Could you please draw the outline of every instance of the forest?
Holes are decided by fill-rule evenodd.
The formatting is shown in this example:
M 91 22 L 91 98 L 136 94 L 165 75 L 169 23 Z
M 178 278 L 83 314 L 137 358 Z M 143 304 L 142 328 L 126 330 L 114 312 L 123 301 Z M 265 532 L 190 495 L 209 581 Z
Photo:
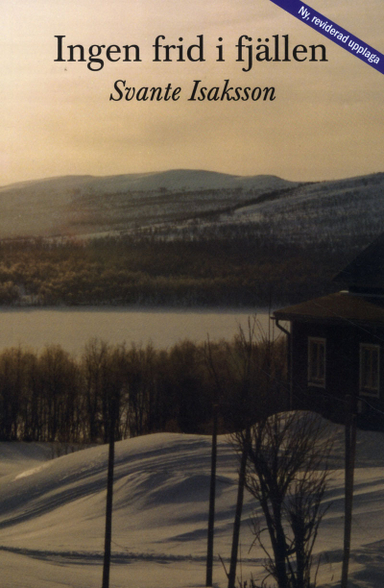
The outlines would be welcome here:
M 231 342 L 208 342 L 196 344 L 188 340 L 178 343 L 169 349 L 155 349 L 152 345 L 140 346 L 111 345 L 100 340 L 90 340 L 78 356 L 71 355 L 60 346 L 50 345 L 38 352 L 20 347 L 3 349 L 0 353 L 0 441 L 37 441 L 90 444 L 108 441 L 109 429 L 113 410 L 116 440 L 156 432 L 211 433 L 213 402 L 219 406 L 220 432 L 234 431 L 254 410 L 255 419 L 262 416 L 265 410 L 272 413 L 277 405 L 281 411 L 287 402 L 286 364 L 285 340 L 271 342 L 259 341 L 240 332 Z M 253 406 L 241 402 L 245 393 L 253 398 Z
M 207 231 L 195 238 L 193 232 L 186 234 L 157 234 L 151 231 L 118 237 L 107 237 L 88 240 L 31 239 L 17 240 L 4 240 L 0 242 L 0 305 L 33 305 L 37 306 L 84 305 L 203 306 L 259 307 L 286 304 L 321 295 L 340 289 L 331 279 L 344 267 L 359 244 L 352 236 L 335 244 L 330 240 L 307 242 L 278 241 L 274 235 L 260 235 L 244 226 L 212 232 Z

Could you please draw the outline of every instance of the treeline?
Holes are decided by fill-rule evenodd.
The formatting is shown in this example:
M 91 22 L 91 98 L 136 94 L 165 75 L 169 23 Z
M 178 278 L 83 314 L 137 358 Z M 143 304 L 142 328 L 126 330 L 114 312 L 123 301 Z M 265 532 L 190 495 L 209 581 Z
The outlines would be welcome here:
M 144 347 L 118 345 L 113 346 L 98 340 L 90 341 L 79 356 L 74 357 L 59 346 L 49 346 L 38 352 L 20 348 L 7 348 L 0 353 L 0 440 L 41 441 L 75 443 L 107 442 L 112 413 L 117 414 L 116 439 L 163 431 L 194 433 L 209 433 L 211 425 L 213 400 L 219 405 L 221 431 L 227 431 L 240 425 L 245 410 L 248 419 L 251 409 L 248 399 L 246 407 L 243 402 L 245 386 L 253 394 L 255 415 L 261 415 L 262 406 L 272 413 L 276 406 L 281 410 L 286 406 L 285 355 L 284 342 L 258 342 L 238 336 L 231 342 L 195 344 L 185 339 L 168 350 L 160 350 L 148 345 Z
M 42 240 L 12 241 L 0 243 L 0 305 L 92 305 L 113 304 L 117 305 L 248 306 L 280 305 L 331 292 L 339 287 L 332 283 L 332 277 L 345 266 L 354 250 L 345 243 L 343 247 L 335 247 L 331 242 L 311 243 L 281 243 L 272 238 L 260 237 L 243 229 L 230 235 L 218 234 L 195 239 L 159 237 L 155 234 L 121 238 L 107 238 L 84 242 L 49 242 Z

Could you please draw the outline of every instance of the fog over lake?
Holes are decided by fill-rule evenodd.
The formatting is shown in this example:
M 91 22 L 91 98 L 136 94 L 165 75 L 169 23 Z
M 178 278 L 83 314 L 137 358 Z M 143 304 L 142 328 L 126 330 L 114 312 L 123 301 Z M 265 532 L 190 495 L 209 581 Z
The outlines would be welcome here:
M 91 338 L 97 338 L 113 344 L 126 343 L 146 344 L 151 341 L 155 347 L 166 348 L 187 338 L 195 342 L 206 341 L 209 335 L 210 340 L 231 339 L 239 330 L 239 326 L 247 330 L 248 318 L 256 317 L 260 331 L 268 333 L 269 314 L 267 309 L 256 310 L 251 308 L 238 310 L 234 309 L 149 309 L 84 307 L 80 308 L 51 308 L 47 309 L 27 308 L 0 308 L 0 348 L 22 345 L 36 349 L 41 349 L 48 344 L 58 344 L 68 351 L 78 353 Z M 271 330 L 280 333 L 271 320 Z

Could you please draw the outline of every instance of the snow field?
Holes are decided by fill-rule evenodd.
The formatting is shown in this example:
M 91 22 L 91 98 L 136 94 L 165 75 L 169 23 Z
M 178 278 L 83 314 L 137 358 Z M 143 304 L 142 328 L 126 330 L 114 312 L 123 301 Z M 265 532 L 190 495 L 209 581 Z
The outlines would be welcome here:
M 53 459 L 52 447 L 43 444 L 3 443 L 0 447 L 0 588 L 54 588 L 59 587 L 88 588 L 101 586 L 103 556 L 107 458 L 107 446 L 97 446 Z M 210 463 L 210 437 L 163 433 L 126 440 L 116 444 L 111 582 L 111 588 L 198 588 L 205 586 L 205 565 Z M 384 434 L 358 431 L 350 586 L 354 588 L 378 588 L 384 584 L 384 559 L 382 552 L 384 541 Z M 331 505 L 322 524 L 315 554 L 321 554 L 318 585 L 336 588 L 340 580 L 343 530 L 343 427 L 331 426 L 335 439 L 330 486 L 326 499 Z M 218 448 L 214 586 L 224 588 L 227 580 L 218 556 L 229 559 L 237 479 L 237 458 L 226 438 L 220 437 Z M 241 564 L 238 570 L 245 581 L 252 573 L 256 579 L 263 579 L 262 553 L 255 549 L 249 552 L 252 537 L 248 521 L 256 506 L 251 497 L 246 494 L 241 537 Z

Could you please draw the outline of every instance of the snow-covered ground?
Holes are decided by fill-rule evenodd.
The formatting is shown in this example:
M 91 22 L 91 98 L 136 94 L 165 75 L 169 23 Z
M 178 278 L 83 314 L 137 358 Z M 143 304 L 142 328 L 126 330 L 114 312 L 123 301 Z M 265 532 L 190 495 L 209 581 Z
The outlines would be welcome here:
M 98 446 L 55 458 L 53 448 L 42 444 L 2 443 L 0 450 L 0 588 L 93 588 L 101 585 L 106 487 L 107 446 Z M 205 566 L 210 457 L 210 437 L 176 434 L 155 434 L 121 442 L 116 445 L 115 482 L 111 582 L 113 588 L 196 588 L 205 586 Z M 358 431 L 357 468 L 356 467 L 350 588 L 378 588 L 384 585 L 384 434 Z M 333 426 L 336 438 L 332 462 L 332 474 L 327 500 L 332 503 L 322 524 L 316 552 L 322 554 L 318 582 L 322 586 L 337 586 L 340 580 L 343 530 L 343 428 Z M 218 556 L 227 561 L 230 551 L 233 514 L 236 494 L 237 462 L 230 443 L 223 436 L 219 441 L 214 586 L 222 588 L 226 586 L 225 574 Z M 255 549 L 248 552 L 252 538 L 247 520 L 256 506 L 247 495 L 242 526 L 240 573 L 244 579 L 264 577 L 260 562 L 263 555 Z

